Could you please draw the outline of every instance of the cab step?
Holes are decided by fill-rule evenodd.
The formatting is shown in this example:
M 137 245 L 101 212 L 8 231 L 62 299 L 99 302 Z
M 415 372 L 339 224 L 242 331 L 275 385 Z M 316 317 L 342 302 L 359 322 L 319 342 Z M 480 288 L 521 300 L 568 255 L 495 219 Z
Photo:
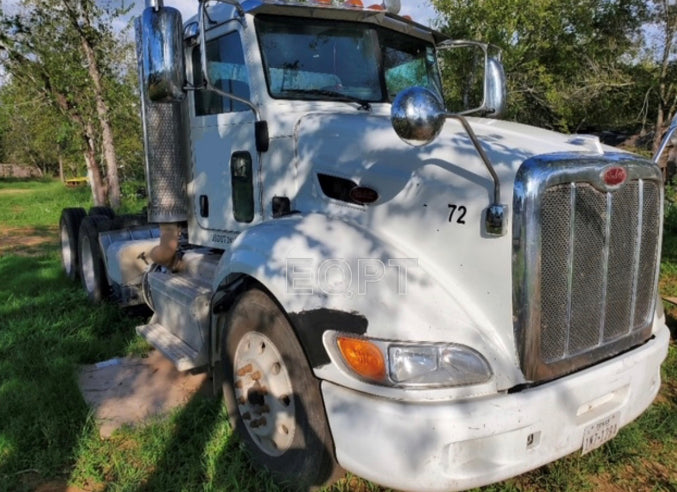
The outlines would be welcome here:
M 179 371 L 186 371 L 206 365 L 208 361 L 206 355 L 202 354 L 185 343 L 179 338 L 173 334 L 159 323 L 149 323 L 149 324 L 138 326 L 136 328 L 137 333 L 169 359 L 171 360 Z

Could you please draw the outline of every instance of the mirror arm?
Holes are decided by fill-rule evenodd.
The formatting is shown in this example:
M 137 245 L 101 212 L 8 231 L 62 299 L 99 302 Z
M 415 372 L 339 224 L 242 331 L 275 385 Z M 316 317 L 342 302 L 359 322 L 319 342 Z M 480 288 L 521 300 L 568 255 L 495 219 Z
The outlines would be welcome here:
M 212 91 L 221 96 L 241 103 L 247 106 L 254 114 L 257 122 L 261 121 L 260 111 L 251 101 L 226 92 L 219 89 L 213 85 L 209 77 L 207 66 L 206 41 L 206 30 L 205 26 L 206 10 L 206 4 L 208 0 L 200 0 L 198 14 L 199 29 L 200 49 L 201 69 L 204 82 L 205 82 L 204 89 Z M 238 14 L 241 10 L 244 17 L 244 12 L 238 2 L 223 1 L 226 3 L 234 5 L 236 2 L 239 7 Z
M 486 211 L 484 219 L 485 223 L 485 231 L 488 235 L 498 237 L 505 235 L 507 231 L 507 206 L 501 204 L 500 193 L 500 181 L 494 167 L 471 126 L 463 115 L 452 113 L 445 113 L 445 117 L 457 120 L 461 123 L 464 129 L 488 171 L 493 182 L 493 201 Z
M 243 27 L 245 24 L 245 11 L 242 6 L 238 0 L 215 0 L 217 1 L 229 5 L 233 6 L 236 10 L 238 14 L 239 18 L 238 20 L 242 23 Z
M 463 115 L 454 113 L 446 113 L 444 117 L 458 120 L 462 125 L 491 176 L 494 186 L 493 200 L 495 204 L 500 204 L 500 183 L 499 178 L 489 158 L 481 145 L 479 140 L 467 120 Z

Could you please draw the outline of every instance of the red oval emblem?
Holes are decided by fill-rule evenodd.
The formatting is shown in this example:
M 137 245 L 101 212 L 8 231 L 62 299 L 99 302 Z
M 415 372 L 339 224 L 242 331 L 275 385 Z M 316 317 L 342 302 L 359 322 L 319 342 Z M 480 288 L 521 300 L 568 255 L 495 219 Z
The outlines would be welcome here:
M 375 202 L 379 197 L 378 193 L 374 190 L 368 187 L 356 186 L 350 190 L 349 195 L 352 200 L 360 204 L 370 204 Z
M 620 167 L 612 167 L 605 170 L 603 175 L 603 179 L 606 185 L 611 186 L 618 186 L 624 183 L 627 178 L 627 172 L 624 168 Z

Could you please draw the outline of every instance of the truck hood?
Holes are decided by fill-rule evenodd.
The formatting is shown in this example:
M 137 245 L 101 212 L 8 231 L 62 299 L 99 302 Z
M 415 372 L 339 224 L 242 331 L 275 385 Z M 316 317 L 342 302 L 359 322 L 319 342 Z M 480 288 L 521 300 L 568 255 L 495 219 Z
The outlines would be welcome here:
M 458 121 L 448 119 L 439 135 L 431 144 L 415 147 L 401 141 L 392 128 L 389 114 L 378 113 L 367 115 L 361 113 L 327 114 L 311 112 L 303 115 L 296 122 L 296 133 L 297 155 L 303 159 L 303 153 L 310 150 L 306 140 L 313 140 L 317 145 L 311 147 L 318 150 L 332 148 L 340 142 L 341 153 L 332 152 L 332 158 L 340 158 L 343 173 L 354 170 L 358 172 L 365 167 L 364 159 L 343 157 L 343 152 L 352 150 L 377 161 L 379 154 L 389 156 L 394 152 L 400 154 L 403 159 L 420 161 L 437 155 L 453 163 L 468 156 L 466 150 L 472 148 L 471 142 Z M 589 135 L 569 135 L 513 122 L 480 118 L 467 118 L 497 170 L 514 175 L 523 161 L 537 155 L 560 152 L 599 154 L 605 151 L 619 152 L 614 148 L 601 145 L 597 137 Z M 462 166 L 471 169 L 472 164 Z
M 364 231 L 383 245 L 377 249 L 414 261 L 419 270 L 406 296 L 395 304 L 376 289 L 372 299 L 368 293 L 364 300 L 346 300 L 346 309 L 360 304 L 369 321 L 369 336 L 407 340 L 444 341 L 484 340 L 482 351 L 494 353 L 493 361 L 512 360 L 513 376 L 497 382 L 499 387 L 508 387 L 519 382 L 516 377 L 519 365 L 514 337 L 512 297 L 512 206 L 515 175 L 524 160 L 537 155 L 566 152 L 600 156 L 605 150 L 594 137 L 564 135 L 511 122 L 470 118 L 470 123 L 492 162 L 500 180 L 501 203 L 508 206 L 508 233 L 501 237 L 488 237 L 483 228 L 483 216 L 493 200 L 494 184 L 488 171 L 459 122 L 448 119 L 441 133 L 432 144 L 415 147 L 402 142 L 392 128 L 388 114 L 336 113 L 309 112 L 295 118 L 294 144 L 297 191 L 292 207 L 306 214 L 319 213 Z M 371 205 L 359 205 L 340 195 L 340 188 L 351 182 L 378 192 L 378 199 Z M 349 238 L 343 245 L 338 234 L 332 241 L 334 258 L 350 258 L 356 254 Z M 497 373 L 510 374 L 506 367 Z

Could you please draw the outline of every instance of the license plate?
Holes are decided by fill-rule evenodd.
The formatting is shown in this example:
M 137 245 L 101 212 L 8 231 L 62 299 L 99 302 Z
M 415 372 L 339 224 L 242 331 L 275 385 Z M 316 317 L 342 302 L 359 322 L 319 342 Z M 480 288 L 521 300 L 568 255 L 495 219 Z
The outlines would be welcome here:
M 615 437 L 618 431 L 620 422 L 620 412 L 615 413 L 589 425 L 584 429 L 582 449 L 582 454 L 585 454 L 599 447 L 606 442 Z

